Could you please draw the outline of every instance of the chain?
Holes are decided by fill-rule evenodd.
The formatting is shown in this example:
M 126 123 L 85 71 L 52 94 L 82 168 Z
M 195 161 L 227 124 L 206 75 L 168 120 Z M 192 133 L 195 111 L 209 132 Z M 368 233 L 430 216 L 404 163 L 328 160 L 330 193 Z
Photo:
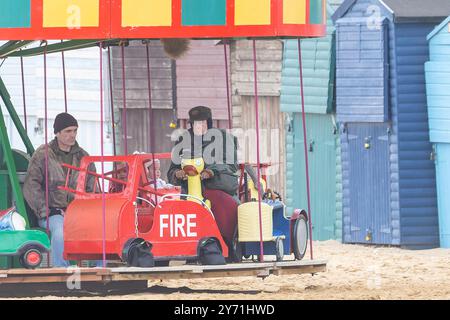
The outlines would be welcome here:
M 137 202 L 134 202 L 135 210 L 135 230 L 136 238 L 140 237 L 138 235 L 139 232 L 138 229 L 138 211 Z

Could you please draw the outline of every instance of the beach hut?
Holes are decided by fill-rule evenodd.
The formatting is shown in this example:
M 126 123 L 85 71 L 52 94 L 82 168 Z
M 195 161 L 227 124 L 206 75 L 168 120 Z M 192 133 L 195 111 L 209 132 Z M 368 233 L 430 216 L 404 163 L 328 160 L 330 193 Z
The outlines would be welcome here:
M 229 127 L 227 88 L 227 70 L 229 75 L 229 46 L 226 46 L 227 54 L 225 57 L 224 45 L 216 40 L 191 40 L 188 52 L 180 58 L 176 60 L 176 101 L 177 119 L 180 120 L 180 126 L 184 128 L 188 127 L 187 123 L 189 118 L 188 112 L 192 108 L 199 105 L 204 105 L 211 108 L 213 116 L 213 123 L 215 127 L 225 129 Z M 225 69 L 225 58 L 227 58 L 228 65 Z
M 176 109 L 176 91 L 175 62 L 165 52 L 160 40 L 151 40 L 148 45 L 149 53 L 148 58 L 146 45 L 140 41 L 135 40 L 124 46 L 112 47 L 110 51 L 110 59 L 108 59 L 108 52 L 105 52 L 104 80 L 106 89 L 105 100 L 108 104 L 112 103 L 115 127 L 115 142 L 117 154 L 131 154 L 135 152 L 150 152 L 151 147 L 156 152 L 169 152 L 173 146 L 170 136 L 173 130 L 169 125 L 177 118 L 174 114 Z M 149 59 L 151 79 L 151 94 L 152 116 L 149 110 L 148 72 L 147 63 Z M 170 165 L 170 160 L 161 160 L 161 169 L 163 178 Z M 111 74 L 109 68 L 109 61 L 111 66 Z
M 280 110 L 281 77 L 283 46 L 282 39 L 256 41 L 256 60 L 257 68 L 260 135 L 260 157 L 261 163 L 269 163 L 273 165 L 266 171 L 268 184 L 272 189 L 280 193 L 284 201 L 285 189 L 285 145 L 284 141 L 285 119 Z M 241 152 L 239 156 L 244 162 L 256 163 L 256 140 L 255 93 L 253 51 L 252 40 L 235 40 L 230 43 L 230 73 L 232 88 L 232 119 L 234 132 L 238 138 Z
M 313 227 L 313 239 L 317 240 L 342 239 L 342 181 L 339 136 L 335 119 L 335 101 L 334 97 L 335 79 L 335 30 L 331 17 L 343 0 L 328 0 L 326 4 L 327 20 L 327 36 L 323 38 L 301 40 L 302 66 L 305 104 L 309 163 L 310 167 L 311 207 Z M 303 130 L 301 110 L 301 93 L 300 88 L 298 40 L 284 40 L 281 100 L 281 111 L 286 112 L 288 116 L 286 135 L 286 203 L 288 213 L 296 207 L 307 208 L 306 176 L 304 156 Z
M 430 135 L 430 140 L 434 146 L 434 156 L 436 168 L 436 175 L 438 203 L 440 241 L 441 247 L 450 248 L 450 196 L 450 186 L 449 182 L 450 178 L 450 16 L 431 32 L 428 37 L 430 52 L 430 60 L 425 64 Z
M 435 168 L 430 156 L 432 149 L 429 138 L 424 65 L 428 58 L 428 45 L 426 37 L 440 21 L 450 14 L 450 0 L 423 1 L 419 0 L 345 0 L 333 16 L 336 26 L 337 52 L 336 92 L 337 120 L 340 125 L 343 173 L 343 240 L 347 243 L 364 243 L 398 245 L 409 248 L 431 248 L 439 245 Z
M 111 72 L 112 96 L 109 90 L 105 97 L 109 100 L 113 99 L 113 105 L 115 112 L 117 154 L 125 154 L 125 148 L 130 155 L 133 151 L 150 152 L 150 126 L 148 80 L 147 59 L 146 45 L 139 41 L 130 41 L 128 46 L 111 48 Z M 158 142 L 153 147 L 155 152 L 165 152 L 171 149 L 172 145 L 169 136 L 173 130 L 169 126 L 174 117 L 174 109 L 176 105 L 176 90 L 174 73 L 175 67 L 175 61 L 171 60 L 164 51 L 163 47 L 159 40 L 152 40 L 149 44 L 149 53 L 151 81 L 151 101 L 153 112 L 154 140 Z M 109 88 L 109 72 L 107 62 L 105 58 L 105 87 Z M 123 124 L 123 121 L 126 116 L 126 128 Z M 124 137 L 126 133 L 126 148 Z M 125 87 L 125 95 L 122 93 Z

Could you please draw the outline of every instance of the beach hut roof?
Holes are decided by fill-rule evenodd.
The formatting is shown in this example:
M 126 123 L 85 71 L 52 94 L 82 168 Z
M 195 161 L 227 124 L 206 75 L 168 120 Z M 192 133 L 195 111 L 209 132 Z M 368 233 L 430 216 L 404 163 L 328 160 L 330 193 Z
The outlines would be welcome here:
M 450 16 L 446 19 L 439 25 L 427 36 L 427 40 L 429 40 L 435 36 L 437 34 L 443 29 L 450 25 Z M 448 27 L 449 29 L 448 29 L 450 33 L 450 28 L 450 27 Z
M 427 1 L 419 0 L 376 0 L 387 9 L 386 10 L 392 14 L 395 22 L 428 22 L 440 21 L 449 15 L 450 15 L 450 0 L 431 0 Z M 332 17 L 334 21 L 344 16 L 357 0 L 346 0 L 342 5 L 335 13 Z

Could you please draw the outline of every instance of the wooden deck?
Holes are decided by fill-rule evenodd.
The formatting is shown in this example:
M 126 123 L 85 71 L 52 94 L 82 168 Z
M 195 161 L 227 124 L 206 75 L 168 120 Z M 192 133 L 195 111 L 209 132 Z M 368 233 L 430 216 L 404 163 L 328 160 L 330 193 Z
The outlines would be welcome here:
M 261 263 L 244 262 L 244 263 L 213 266 L 195 265 L 188 265 L 161 267 L 145 268 L 118 267 L 112 268 L 41 268 L 33 270 L 19 269 L 0 270 L 0 289 L 2 284 L 9 285 L 16 284 L 20 285 L 29 284 L 34 284 L 67 283 L 75 281 L 101 283 L 105 284 L 108 283 L 125 281 L 129 282 L 134 281 L 140 282 L 150 280 L 214 278 L 246 276 L 253 276 L 265 278 L 270 275 L 299 274 L 311 274 L 326 271 L 326 261 L 320 260 L 305 260 L 301 261 L 267 262 Z

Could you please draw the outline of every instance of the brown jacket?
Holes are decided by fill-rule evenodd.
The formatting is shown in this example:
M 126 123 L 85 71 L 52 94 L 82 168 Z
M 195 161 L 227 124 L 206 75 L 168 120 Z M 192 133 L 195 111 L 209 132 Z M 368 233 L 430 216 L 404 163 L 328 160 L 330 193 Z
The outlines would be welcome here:
M 23 191 L 24 197 L 30 207 L 39 218 L 46 218 L 46 212 L 45 163 L 45 145 L 42 145 L 36 150 L 31 159 L 24 184 Z M 73 194 L 59 189 L 57 187 L 65 185 L 66 175 L 65 171 L 61 165 L 65 156 L 64 152 L 59 149 L 56 138 L 48 143 L 48 178 L 49 200 L 49 207 L 62 208 L 66 208 L 74 198 Z M 88 153 L 84 150 L 76 143 L 71 149 L 69 153 L 72 157 L 72 161 L 71 165 L 78 167 L 83 156 L 88 156 Z M 78 172 L 72 170 L 69 182 L 69 187 L 75 189 L 77 184 L 78 176 Z M 94 177 L 90 176 L 87 182 L 87 191 L 93 191 Z M 89 170 L 95 171 L 95 165 L 91 164 Z

